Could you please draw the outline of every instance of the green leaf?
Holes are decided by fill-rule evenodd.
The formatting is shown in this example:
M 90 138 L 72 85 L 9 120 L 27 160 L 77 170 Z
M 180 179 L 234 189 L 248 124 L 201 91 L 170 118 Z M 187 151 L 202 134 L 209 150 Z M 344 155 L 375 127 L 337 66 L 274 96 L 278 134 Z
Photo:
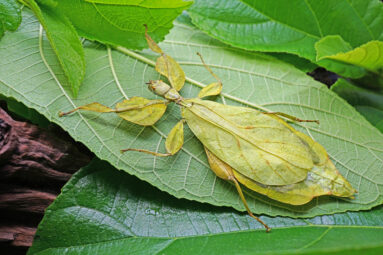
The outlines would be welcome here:
M 70 84 L 74 96 L 76 97 L 81 84 L 85 75 L 85 65 L 84 52 L 78 34 L 67 18 L 59 13 L 53 8 L 47 5 L 38 6 L 34 0 L 23 0 L 28 7 L 31 8 L 44 28 L 48 37 L 50 43 Z
M 59 0 L 56 11 L 68 17 L 77 30 L 80 35 L 88 39 L 98 41 L 107 44 L 117 46 L 123 46 L 132 49 L 142 49 L 147 47 L 144 35 L 145 29 L 143 24 L 147 24 L 151 36 L 157 41 L 161 41 L 173 26 L 172 21 L 194 2 L 190 1 L 176 0 L 159 1 L 155 0 L 136 1 L 118 0 L 109 1 L 104 0 Z
M 2 0 L 0 3 L 0 39 L 4 34 L 4 32 L 8 30 L 13 31 L 17 29 L 21 22 L 21 13 L 20 8 L 16 1 L 14 0 Z
M 59 110 L 65 112 L 86 104 L 97 102 L 112 108 L 117 103 L 128 97 L 141 96 L 150 99 L 155 98 L 144 83 L 160 77 L 154 68 L 154 62 L 158 55 L 150 51 L 134 52 L 120 47 L 115 51 L 93 43 L 85 43 L 85 56 L 87 64 L 87 73 L 77 99 L 72 98 L 65 83 L 60 80 L 61 75 L 57 62 L 46 38 L 39 39 L 39 24 L 27 9 L 24 14 L 24 22 L 18 31 L 4 36 L 0 48 L 0 94 L 13 98 L 36 110 L 69 132 L 74 139 L 82 142 L 100 158 L 108 161 L 117 168 L 132 174 L 177 197 L 220 205 L 231 206 L 239 210 L 245 210 L 233 185 L 216 177 L 210 169 L 202 145 L 186 126 L 184 136 L 185 146 L 173 157 L 159 158 L 138 152 L 119 153 L 123 148 L 137 148 L 161 152 L 165 152 L 165 137 L 180 119 L 179 107 L 170 103 L 164 116 L 152 127 L 141 127 L 123 120 L 113 113 L 78 112 L 62 118 L 58 117 Z M 203 66 L 196 52 L 200 52 L 213 70 L 223 82 L 223 96 L 217 99 L 231 105 L 241 105 L 271 111 L 284 112 L 302 119 L 317 119 L 322 124 L 308 123 L 292 124 L 299 130 L 309 135 L 325 147 L 337 168 L 359 192 L 354 200 L 345 200 L 332 197 L 321 197 L 304 206 L 293 206 L 279 203 L 246 189 L 249 205 L 256 214 L 281 215 L 296 217 L 307 217 L 351 210 L 369 209 L 382 203 L 383 181 L 383 135 L 349 105 L 324 86 L 293 67 L 268 56 L 232 48 L 212 39 L 193 26 L 177 21 L 174 28 L 160 47 L 170 56 L 180 63 L 187 77 L 185 87 L 179 92 L 186 98 L 197 96 L 202 86 L 215 81 Z M 49 69 L 45 62 L 50 64 Z
M 293 65 L 297 68 L 305 72 L 309 72 L 314 70 L 314 69 L 318 67 L 317 65 L 313 63 L 306 59 L 297 56 L 297 55 L 285 53 L 271 52 L 267 52 L 269 53 L 264 53 L 266 54 L 274 57 L 280 60 Z M 184 13 L 178 17 L 178 20 L 182 20 L 183 23 L 188 24 L 192 26 L 193 24 L 191 20 L 190 16 L 185 13 Z M 218 39 L 222 41 L 220 37 Z
M 383 52 L 383 41 L 371 41 L 361 46 L 354 49 L 343 41 L 343 39 L 337 36 L 327 36 L 322 39 L 316 43 L 317 54 L 317 59 L 331 59 L 343 62 L 362 67 L 366 69 L 376 73 L 383 72 Z
M 307 220 L 303 220 L 279 217 L 275 218 L 262 216 L 261 218 L 274 228 L 268 233 L 247 215 L 234 212 L 227 208 L 218 208 L 195 202 L 176 199 L 133 177 L 116 170 L 104 161 L 95 160 L 88 166 L 76 173 L 63 189 L 62 193 L 48 209 L 38 228 L 34 242 L 28 254 L 95 254 L 234 254 L 380 254 L 383 250 L 383 206 L 367 212 L 337 214 L 329 216 L 321 216 Z
M 4 100 L 6 103 L 8 111 L 9 111 L 17 115 L 17 116 L 27 120 L 34 124 L 41 126 L 39 127 L 48 128 L 52 124 L 49 120 L 35 110 L 27 107 L 23 104 L 11 98 L 3 97 L 5 96 L 0 95 L 0 100 Z
M 358 87 L 343 79 L 339 79 L 331 88 L 332 92 L 333 91 L 343 98 L 349 103 L 355 107 L 368 121 L 383 133 L 383 95 L 363 88 Z
M 259 0 L 229 0 L 225 1 L 213 0 L 208 1 L 196 0 L 195 4 L 188 10 L 194 23 L 201 29 L 213 37 L 234 46 L 250 50 L 273 52 L 286 52 L 294 54 L 314 62 L 316 61 L 315 42 L 328 35 L 339 35 L 354 48 L 372 40 L 383 40 L 383 6 L 379 0 L 355 0 L 351 1 L 343 0 L 334 1 L 330 0 L 317 1 L 313 0 L 304 1 L 300 0 L 283 0 L 279 1 Z M 365 75 L 362 69 L 348 65 L 328 60 L 318 62 L 318 64 L 345 76 L 356 78 Z
M 351 46 L 348 42 L 344 41 L 342 37 L 338 35 L 332 35 L 324 37 L 317 42 L 316 41 L 315 47 L 317 55 L 316 57 L 318 61 L 323 59 L 327 57 L 327 56 L 334 55 L 340 52 L 346 52 L 352 50 Z
M 272 52 L 266 53 L 266 54 L 274 57 L 277 58 L 277 59 L 290 64 L 294 66 L 302 71 L 307 73 L 312 71 L 318 67 L 317 65 L 311 62 L 306 59 L 299 57 L 296 55 L 284 53 Z
M 379 130 L 383 133 L 383 110 L 381 110 L 368 106 L 355 106 L 356 109 L 373 125 Z

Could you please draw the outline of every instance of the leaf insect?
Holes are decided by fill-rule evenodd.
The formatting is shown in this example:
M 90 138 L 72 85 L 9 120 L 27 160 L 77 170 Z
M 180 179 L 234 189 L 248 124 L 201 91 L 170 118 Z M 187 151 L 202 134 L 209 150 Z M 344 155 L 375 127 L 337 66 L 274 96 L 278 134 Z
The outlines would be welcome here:
M 301 205 L 309 202 L 315 197 L 323 195 L 332 195 L 342 197 L 353 198 L 353 194 L 357 192 L 345 178 L 337 170 L 323 147 L 308 136 L 296 130 L 282 119 L 278 115 L 294 121 L 319 122 L 314 120 L 302 120 L 280 112 L 268 113 L 262 112 L 251 108 L 226 105 L 201 99 L 208 96 L 220 95 L 222 88 L 222 82 L 205 63 L 202 56 L 198 53 L 204 66 L 217 81 L 203 88 L 199 93 L 197 98 L 183 98 L 178 92 L 183 86 L 185 82 L 185 75 L 182 69 L 174 59 L 164 53 L 161 49 L 148 34 L 146 29 L 145 37 L 151 50 L 160 54 L 155 67 L 157 71 L 168 79 L 170 85 L 160 80 L 151 81 L 147 83 L 150 90 L 154 93 L 164 98 L 164 100 L 151 100 L 140 97 L 135 97 L 116 104 L 115 110 L 97 103 L 81 106 L 67 113 L 60 113 L 60 117 L 80 109 L 98 112 L 115 112 L 122 118 L 139 125 L 148 126 L 155 124 L 163 115 L 169 102 L 174 102 L 181 107 L 182 119 L 172 128 L 165 142 L 166 153 L 161 153 L 140 149 L 129 148 L 120 151 L 136 151 L 148 153 L 157 156 L 170 156 L 175 154 L 182 148 L 184 140 L 183 126 L 186 122 L 191 130 L 204 146 L 211 170 L 220 178 L 233 182 L 240 197 L 249 215 L 258 221 L 269 231 L 269 227 L 251 212 L 241 188 L 241 184 L 252 190 L 284 203 L 295 205 Z

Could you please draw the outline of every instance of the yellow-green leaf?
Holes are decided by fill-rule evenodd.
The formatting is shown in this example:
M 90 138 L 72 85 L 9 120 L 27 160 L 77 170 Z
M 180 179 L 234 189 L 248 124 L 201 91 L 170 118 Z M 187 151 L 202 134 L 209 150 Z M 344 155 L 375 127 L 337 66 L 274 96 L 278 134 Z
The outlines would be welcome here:
M 357 66 L 362 67 L 373 72 L 377 72 L 383 68 L 383 42 L 375 40 L 367 42 L 359 47 L 352 49 L 348 43 L 344 42 L 342 38 L 338 36 L 327 36 L 321 40 L 316 43 L 317 56 L 317 60 L 327 59 L 331 59 L 339 61 Z
M 337 54 L 332 56 L 328 56 L 328 58 L 348 63 L 362 67 L 375 72 L 382 68 L 383 68 L 383 41 L 371 41 L 363 45 L 348 52 L 342 53 Z

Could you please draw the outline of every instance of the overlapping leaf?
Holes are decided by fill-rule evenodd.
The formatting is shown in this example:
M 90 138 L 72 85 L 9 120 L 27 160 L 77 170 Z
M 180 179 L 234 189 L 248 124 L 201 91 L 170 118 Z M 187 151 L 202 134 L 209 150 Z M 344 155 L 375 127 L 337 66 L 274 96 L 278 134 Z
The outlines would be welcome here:
M 144 36 L 144 29 L 143 24 L 147 24 L 152 37 L 157 41 L 162 40 L 172 27 L 173 20 L 192 4 L 192 1 L 175 0 L 171 1 L 160 1 L 155 0 L 137 1 L 121 1 L 115 0 L 111 1 L 99 0 L 59 0 L 56 7 L 56 11 L 68 17 L 80 35 L 91 40 L 96 40 L 111 45 L 121 45 L 133 49 L 139 49 L 148 48 Z
M 227 208 L 220 208 L 189 201 L 176 199 L 133 177 L 117 171 L 107 163 L 96 160 L 73 176 L 70 182 L 63 188 L 63 192 L 48 209 L 43 220 L 39 226 L 33 246 L 29 251 L 29 255 L 36 254 L 131 254 L 269 254 L 380 254 L 383 250 L 383 221 L 383 208 L 380 207 L 368 212 L 346 213 L 327 216 L 321 216 L 308 220 L 285 218 L 262 217 L 273 229 L 269 234 L 255 221 L 246 214 L 238 214 Z
M 180 119 L 178 106 L 169 105 L 167 112 L 154 127 L 142 127 L 125 121 L 114 115 L 89 112 L 79 112 L 64 118 L 58 118 L 58 111 L 66 111 L 95 101 L 110 107 L 128 97 L 141 96 L 152 99 L 156 97 L 146 88 L 145 82 L 160 78 L 154 67 L 156 55 L 148 51 L 141 53 L 124 50 L 125 54 L 96 45 L 87 43 L 85 50 L 87 65 L 87 74 L 77 100 L 71 97 L 66 83 L 62 81 L 62 74 L 58 71 L 56 59 L 45 38 L 39 43 L 39 23 L 26 11 L 23 25 L 17 32 L 5 36 L 0 47 L 0 81 L 0 93 L 14 98 L 35 109 L 65 129 L 77 140 L 81 141 L 101 158 L 107 160 L 113 165 L 138 177 L 175 196 L 214 204 L 231 206 L 240 210 L 245 210 L 232 185 L 218 179 L 209 169 L 203 148 L 188 128 L 184 130 L 185 146 L 173 157 L 161 158 L 136 152 L 120 153 L 122 148 L 140 148 L 164 153 L 166 135 Z M 180 63 L 186 74 L 187 82 L 181 92 L 184 97 L 196 97 L 202 86 L 215 80 L 203 67 L 196 53 L 200 52 L 213 70 L 223 80 L 223 96 L 218 100 L 231 105 L 242 105 L 275 111 L 281 111 L 305 119 L 319 119 L 321 124 L 309 123 L 293 126 L 311 136 L 325 147 L 336 166 L 359 192 L 355 200 L 343 200 L 330 197 L 321 197 L 304 206 L 290 206 L 276 202 L 258 194 L 247 191 L 249 204 L 254 212 L 260 214 L 306 217 L 349 210 L 368 209 L 382 203 L 383 170 L 383 135 L 362 117 L 350 106 L 332 92 L 303 73 L 270 57 L 229 48 L 205 35 L 200 31 L 185 23 L 177 22 L 165 42 L 160 45 L 166 53 Z
M 367 1 L 363 0 L 340 0 L 336 1 L 328 0 L 323 1 L 309 0 L 286 0 L 280 1 L 258 0 L 229 0 L 225 1 L 213 0 L 208 1 L 202 0 L 196 0 L 195 4 L 189 10 L 194 24 L 212 36 L 226 43 L 245 49 L 270 52 L 286 52 L 298 55 L 314 62 L 316 61 L 315 42 L 328 35 L 339 35 L 354 48 L 370 41 L 383 39 L 383 6 L 380 0 Z M 364 71 L 360 68 L 350 65 L 322 59 L 318 64 L 345 76 L 360 77 L 364 75 Z
M 8 30 L 13 31 L 17 29 L 21 22 L 21 13 L 19 5 L 16 2 L 16 0 L 2 0 L 0 3 L 0 38 L 3 36 L 4 32 Z
M 85 66 L 84 53 L 80 39 L 76 31 L 66 16 L 56 11 L 56 9 L 51 6 L 54 2 L 47 1 L 49 5 L 41 5 L 41 7 L 33 0 L 23 0 L 22 2 L 26 4 L 34 13 L 42 25 L 44 27 L 50 43 L 55 52 L 55 53 L 64 72 L 72 89 L 73 95 L 77 96 L 78 91 L 85 75 Z
M 339 37 L 331 36 L 327 36 L 321 40 L 316 43 L 317 55 L 317 59 L 332 59 L 343 62 L 362 67 L 366 69 L 376 73 L 383 72 L 383 41 L 371 41 L 357 48 L 353 49 L 345 42 Z M 328 52 L 322 52 L 320 51 L 327 48 L 331 50 Z

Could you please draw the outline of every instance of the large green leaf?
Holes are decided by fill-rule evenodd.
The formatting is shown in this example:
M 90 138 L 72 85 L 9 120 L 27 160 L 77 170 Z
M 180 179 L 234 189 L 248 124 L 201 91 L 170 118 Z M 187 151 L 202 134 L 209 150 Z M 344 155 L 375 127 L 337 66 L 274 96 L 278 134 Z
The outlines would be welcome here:
M 145 29 L 143 24 L 147 24 L 153 38 L 157 41 L 161 41 L 172 27 L 173 20 L 178 16 L 188 7 L 193 3 L 192 1 L 176 0 L 159 1 L 155 0 L 136 1 L 104 0 L 59 0 L 56 7 L 56 11 L 68 17 L 77 30 L 80 35 L 88 39 L 95 40 L 111 45 L 121 45 L 133 49 L 140 49 L 147 48 L 146 41 L 144 35 Z
M 368 212 L 346 213 L 327 216 L 319 216 L 309 220 L 263 217 L 261 218 L 274 228 L 269 234 L 258 224 L 245 214 L 236 213 L 227 208 L 217 208 L 204 204 L 176 199 L 133 177 L 117 171 L 107 163 L 96 160 L 73 176 L 69 183 L 63 188 L 63 192 L 47 210 L 43 220 L 40 224 L 32 247 L 28 254 L 90 254 L 94 255 L 105 254 L 248 254 L 377 254 L 383 253 L 383 206 Z
M 195 24 L 204 31 L 216 38 L 231 45 L 245 49 L 261 51 L 286 52 L 295 54 L 315 62 L 316 58 L 315 43 L 322 38 L 328 35 L 339 35 L 354 48 L 373 40 L 383 40 L 383 4 L 378 0 L 349 0 L 324 0 L 320 1 L 314 0 L 283 0 L 279 1 L 261 0 L 229 0 L 225 1 L 213 0 L 196 0 L 195 4 L 188 10 Z M 318 64 L 345 76 L 360 77 L 365 73 L 362 69 L 354 66 L 327 60 L 318 61 Z
M 209 168 L 202 146 L 189 129 L 185 128 L 185 144 L 182 150 L 173 157 L 161 158 L 137 152 L 119 153 L 122 148 L 140 148 L 155 151 L 164 151 L 165 136 L 180 119 L 179 107 L 170 104 L 164 117 L 153 127 L 142 127 L 126 122 L 114 114 L 102 114 L 91 112 L 79 112 L 62 118 L 58 118 L 58 112 L 70 110 L 78 106 L 96 101 L 110 107 L 127 97 L 140 96 L 151 98 L 155 97 L 146 87 L 145 82 L 159 78 L 153 66 L 156 55 L 149 51 L 138 53 L 118 48 L 128 55 L 94 44 L 86 43 L 84 48 L 87 64 L 86 76 L 77 99 L 72 98 L 64 81 L 53 52 L 45 38 L 39 41 L 39 23 L 27 10 L 24 14 L 24 22 L 18 31 L 4 37 L 0 49 L 0 93 L 13 98 L 38 111 L 70 133 L 73 138 L 82 142 L 100 158 L 108 161 L 117 168 L 128 172 L 177 197 L 233 207 L 239 210 L 245 210 L 232 184 L 217 178 Z M 184 97 L 196 97 L 202 85 L 215 81 L 203 67 L 196 53 L 200 52 L 224 84 L 222 98 L 216 98 L 230 105 L 244 105 L 274 111 L 281 111 L 305 119 L 320 119 L 320 126 L 314 123 L 294 124 L 296 128 L 306 133 L 325 146 L 330 156 L 339 170 L 359 192 L 355 200 L 339 199 L 332 197 L 321 197 L 304 206 L 292 206 L 276 202 L 247 190 L 249 205 L 256 214 L 285 215 L 293 217 L 307 217 L 351 210 L 368 209 L 382 203 L 383 173 L 383 135 L 349 105 L 324 86 L 293 67 L 266 56 L 230 48 L 212 39 L 194 27 L 178 21 L 161 47 L 181 64 L 187 76 L 187 82 L 181 92 Z

